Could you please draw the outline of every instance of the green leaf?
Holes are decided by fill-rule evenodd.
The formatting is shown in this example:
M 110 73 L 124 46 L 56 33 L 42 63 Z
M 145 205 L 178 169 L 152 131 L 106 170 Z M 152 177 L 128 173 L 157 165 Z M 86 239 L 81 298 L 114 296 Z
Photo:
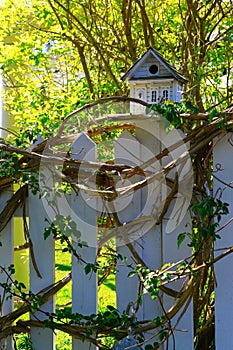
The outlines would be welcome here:
M 129 271 L 128 277 L 131 277 L 135 275 L 137 273 L 135 271 L 131 271 L 130 273 Z
M 177 243 L 179 249 L 181 245 L 182 244 L 186 237 L 186 233 L 184 232 L 185 233 L 180 233 L 177 239 Z
M 88 264 L 86 265 L 84 270 L 85 270 L 86 275 L 90 273 L 91 272 L 91 268 L 90 264 Z
M 74 230 L 73 233 L 74 235 L 78 240 L 81 236 L 81 232 L 80 231 Z
M 145 346 L 145 350 L 152 350 L 155 348 L 150 344 L 149 344 Z
M 45 240 L 49 237 L 51 233 L 51 229 L 49 228 L 45 228 L 44 233 L 44 240 Z
M 215 109 L 213 109 L 210 113 L 209 117 L 209 121 L 212 122 L 215 117 L 219 116 L 219 112 Z

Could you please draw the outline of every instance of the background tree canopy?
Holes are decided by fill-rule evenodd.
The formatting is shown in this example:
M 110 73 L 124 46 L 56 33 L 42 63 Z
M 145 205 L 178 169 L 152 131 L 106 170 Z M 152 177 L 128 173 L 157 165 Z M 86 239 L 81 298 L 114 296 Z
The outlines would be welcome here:
M 78 1 L 40 0 L 5 0 L 1 7 L 1 26 L 0 30 L 1 52 L 0 63 L 6 86 L 5 106 L 15 118 L 17 125 L 21 127 L 25 137 L 25 131 L 32 140 L 32 134 L 50 135 L 52 131 L 68 113 L 88 101 L 108 95 L 124 95 L 128 93 L 128 87 L 121 81 L 121 77 L 134 62 L 151 46 L 159 51 L 190 80 L 185 93 L 186 98 L 203 111 L 216 105 L 222 108 L 230 104 L 232 96 L 231 84 L 232 69 L 231 71 L 232 60 L 231 53 L 233 36 L 232 29 L 232 0 L 206 0 L 169 0 L 165 1 L 125 0 Z

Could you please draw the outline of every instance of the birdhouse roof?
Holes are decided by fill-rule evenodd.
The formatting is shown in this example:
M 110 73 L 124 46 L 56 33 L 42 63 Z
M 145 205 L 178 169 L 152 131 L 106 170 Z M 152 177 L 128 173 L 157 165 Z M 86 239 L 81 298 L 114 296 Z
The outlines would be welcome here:
M 150 47 L 134 65 L 125 73 L 121 79 L 124 81 L 139 80 L 144 80 L 169 79 L 173 78 L 183 84 L 185 84 L 189 81 L 180 73 L 157 51 L 151 47 Z M 159 69 L 158 74 L 148 74 L 148 70 L 145 70 L 145 65 L 149 64 L 153 66 L 153 63 L 158 65 L 163 69 Z

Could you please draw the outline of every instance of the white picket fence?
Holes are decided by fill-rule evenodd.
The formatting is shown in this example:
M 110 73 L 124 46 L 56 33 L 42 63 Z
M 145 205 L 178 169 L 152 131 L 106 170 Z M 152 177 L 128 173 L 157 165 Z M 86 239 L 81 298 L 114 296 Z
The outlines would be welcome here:
M 133 245 L 138 254 L 151 269 L 158 269 L 166 263 L 178 261 L 191 256 L 191 250 L 184 243 L 179 250 L 177 244 L 177 237 L 179 233 L 187 230 L 186 226 L 190 224 L 190 218 L 187 212 L 178 226 L 175 225 L 176 214 L 170 212 L 170 221 L 165 217 L 161 225 L 156 225 L 152 222 L 149 227 L 138 223 L 137 230 L 138 236 Z M 33 293 L 37 293 L 54 283 L 55 273 L 54 242 L 51 236 L 45 242 L 43 234 L 44 229 L 48 224 L 44 218 L 52 219 L 53 211 L 46 201 L 41 199 L 36 195 L 29 193 L 26 206 L 30 236 L 33 244 L 35 260 L 42 278 L 38 277 L 30 256 L 30 289 Z M 166 135 L 159 120 L 136 122 L 136 138 L 124 131 L 115 144 L 115 157 L 117 162 L 136 165 L 140 166 L 163 149 L 172 145 L 176 138 L 176 134 Z M 97 250 L 97 216 L 103 207 L 102 199 L 98 197 L 88 201 L 86 192 L 81 190 L 77 194 L 73 193 L 58 200 L 60 214 L 71 215 L 75 221 L 84 241 L 88 241 L 89 247 L 79 249 L 78 252 L 84 260 L 90 263 L 95 263 Z M 229 268 L 233 258 L 230 254 L 226 259 L 216 265 L 216 350 L 231 349 L 233 345 L 233 328 L 232 317 L 233 305 L 232 288 L 233 280 Z M 131 220 L 140 218 L 140 212 L 145 216 L 157 213 L 163 200 L 163 193 L 166 189 L 164 183 L 160 179 L 147 184 L 141 189 L 114 201 L 114 205 L 120 221 L 130 231 L 126 224 Z M 84 265 L 73 256 L 72 263 L 72 311 L 84 314 L 92 314 L 98 311 L 98 290 L 96 274 L 86 275 L 84 271 Z M 121 264 L 117 267 L 116 278 L 116 289 L 117 307 L 120 312 L 126 309 L 129 302 L 136 302 L 138 287 L 137 278 L 127 278 L 130 269 L 130 265 L 133 261 L 132 254 L 119 237 L 117 238 L 118 251 L 122 256 L 127 257 L 126 265 Z M 172 319 L 172 327 L 179 321 L 174 330 L 175 348 L 173 341 L 169 341 L 168 349 L 187 350 L 193 350 L 193 327 L 192 302 L 180 320 L 181 312 Z M 226 135 L 214 148 L 214 164 L 221 164 L 221 169 L 217 173 L 226 183 L 230 183 L 233 169 L 232 152 L 232 146 L 229 140 L 231 135 Z M 14 241 L 13 218 L 0 234 L 0 240 L 3 244 L 0 248 L 0 265 L 6 267 L 14 263 L 13 253 Z M 87 135 L 81 134 L 73 145 L 73 158 L 93 161 L 97 159 L 96 145 Z M 34 327 L 30 332 L 34 350 L 44 349 L 49 350 L 55 349 L 55 333 L 50 329 Z M 138 320 L 152 320 L 164 313 L 158 300 L 152 301 L 149 295 L 145 295 L 142 306 L 137 315 Z M 222 233 L 224 237 L 215 244 L 219 248 L 232 245 L 233 239 L 230 234 L 231 224 Z M 72 350 L 96 349 L 96 346 L 81 341 L 73 337 Z M 223 198 L 230 203 L 232 202 L 231 189 L 222 184 L 216 179 L 214 185 L 216 191 L 220 186 L 224 187 Z M 1 312 L 2 316 L 10 313 L 13 309 L 13 299 L 4 299 Z M 12 196 L 12 189 L 8 188 L 0 194 L 0 210 Z M 171 151 L 166 161 L 167 164 L 185 152 L 186 148 L 183 144 L 177 151 Z M 12 338 L 8 337 L 0 342 L 0 349 L 13 350 Z M 147 166 L 144 170 L 153 173 L 160 169 L 163 164 L 159 160 Z M 175 303 L 175 298 L 163 295 L 163 306 L 166 311 Z M 42 307 L 43 312 L 54 312 L 55 302 L 54 297 Z M 129 181 L 134 182 L 141 178 L 137 175 L 130 180 L 123 181 L 119 177 L 119 187 L 127 187 Z M 46 318 L 43 313 L 37 311 L 36 315 L 31 315 L 32 319 L 36 318 L 42 320 Z M 182 198 L 177 198 L 176 206 L 182 207 Z M 0 282 L 7 280 L 5 274 L 0 273 Z M 14 215 L 23 215 L 20 207 Z M 178 290 L 182 282 L 178 282 L 173 287 Z M 153 340 L 153 332 L 145 336 Z M 184 176 L 191 170 L 188 165 Z M 178 170 L 182 178 L 182 168 Z M 0 297 L 4 291 L 0 288 Z M 157 211 L 152 210 L 157 204 Z

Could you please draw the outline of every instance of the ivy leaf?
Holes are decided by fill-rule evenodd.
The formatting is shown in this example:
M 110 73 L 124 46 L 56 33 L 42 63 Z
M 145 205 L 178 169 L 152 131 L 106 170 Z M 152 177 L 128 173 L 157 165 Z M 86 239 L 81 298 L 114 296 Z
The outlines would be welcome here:
M 182 233 L 180 233 L 177 239 L 177 244 L 179 249 L 181 245 L 185 239 L 186 235 L 186 233 L 184 232 Z
M 152 350 L 155 348 L 150 344 L 149 344 L 145 346 L 145 350 Z
M 215 117 L 219 116 L 219 112 L 215 109 L 213 109 L 210 113 L 209 117 L 209 121 L 212 122 Z
M 51 230 L 50 228 L 46 228 L 44 231 L 44 240 L 45 240 L 50 236 Z
M 91 263 L 87 263 L 84 269 L 86 274 L 86 275 L 90 273 L 92 270 L 95 274 L 96 273 L 98 269 L 98 265 L 96 264 Z

